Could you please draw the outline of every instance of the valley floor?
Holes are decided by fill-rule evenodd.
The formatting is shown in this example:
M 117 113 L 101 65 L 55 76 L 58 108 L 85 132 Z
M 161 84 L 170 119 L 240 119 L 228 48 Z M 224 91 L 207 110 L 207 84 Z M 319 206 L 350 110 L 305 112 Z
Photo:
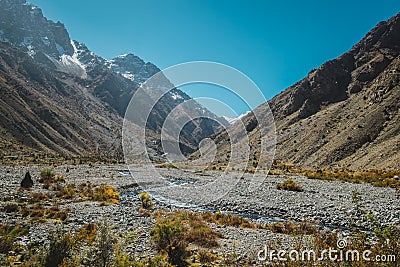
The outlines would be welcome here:
M 265 225 L 275 222 L 293 221 L 299 223 L 303 221 L 313 222 L 321 229 L 332 231 L 342 230 L 346 233 L 355 227 L 361 228 L 368 232 L 370 224 L 356 217 L 359 210 L 371 214 L 383 225 L 395 225 L 400 223 L 400 199 L 397 192 L 391 188 L 374 187 L 369 184 L 357 184 L 311 179 L 299 176 L 272 175 L 256 174 L 263 181 L 256 191 L 248 192 L 247 188 L 253 178 L 253 174 L 245 174 L 243 178 L 238 180 L 236 186 L 220 199 L 211 203 L 195 205 L 186 203 L 177 203 L 173 201 L 175 188 L 179 185 L 188 185 L 192 186 L 204 184 L 217 178 L 222 173 L 216 171 L 196 172 L 192 170 L 168 169 L 160 169 L 156 171 L 167 180 L 162 192 L 169 192 L 171 199 L 163 197 L 163 202 L 157 200 L 157 188 L 152 188 L 152 180 L 148 181 L 146 190 L 152 195 L 153 190 L 154 210 L 190 209 L 197 212 L 210 211 L 230 212 L 248 219 L 256 224 Z M 63 228 L 68 232 L 75 232 L 89 223 L 97 223 L 104 218 L 114 227 L 123 233 L 135 231 L 138 237 L 130 251 L 139 257 L 154 256 L 158 253 L 150 241 L 151 230 L 156 222 L 153 216 L 148 216 L 139 210 L 141 203 L 138 196 L 141 190 L 136 181 L 154 175 L 154 170 L 147 166 L 131 167 L 132 177 L 125 165 L 82 165 L 72 166 L 63 165 L 54 168 L 54 172 L 65 178 L 65 185 L 72 184 L 77 188 L 82 184 L 90 182 L 93 187 L 103 184 L 115 187 L 120 194 L 119 204 L 108 204 L 103 202 L 62 197 L 60 200 L 44 197 L 40 201 L 40 207 L 49 208 L 56 206 L 60 210 L 68 209 L 68 215 L 63 222 Z M 33 205 L 32 195 L 36 193 L 50 194 L 51 189 L 44 189 L 43 184 L 36 182 L 40 179 L 39 174 L 46 166 L 34 165 L 30 166 L 1 166 L 0 171 L 0 211 L 0 224 L 12 225 L 17 224 L 29 227 L 29 233 L 17 239 L 21 246 L 32 244 L 46 244 L 49 232 L 59 224 L 61 220 L 47 219 L 32 219 L 32 214 L 27 217 L 6 208 L 12 205 Z M 251 262 L 256 262 L 258 252 L 266 245 L 278 245 L 285 249 L 299 243 L 304 236 L 297 236 L 275 233 L 267 229 L 252 229 L 227 226 L 210 223 L 210 227 L 222 235 L 218 240 L 219 245 L 211 250 L 215 253 L 223 255 L 234 254 Z M 276 189 L 276 185 L 289 178 L 293 179 L 304 188 L 303 193 Z M 28 170 L 31 174 L 35 184 L 31 190 L 20 190 L 20 182 Z M 231 172 L 232 177 L 240 176 L 240 173 Z M 355 194 L 359 200 L 354 199 Z

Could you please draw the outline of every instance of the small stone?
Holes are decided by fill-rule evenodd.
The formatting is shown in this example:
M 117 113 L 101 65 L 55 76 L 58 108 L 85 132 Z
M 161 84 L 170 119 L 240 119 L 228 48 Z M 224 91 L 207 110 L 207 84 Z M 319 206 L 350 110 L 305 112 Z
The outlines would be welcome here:
M 32 188 L 33 186 L 33 181 L 29 172 L 29 170 L 25 175 L 24 179 L 21 182 L 21 187 L 24 188 Z

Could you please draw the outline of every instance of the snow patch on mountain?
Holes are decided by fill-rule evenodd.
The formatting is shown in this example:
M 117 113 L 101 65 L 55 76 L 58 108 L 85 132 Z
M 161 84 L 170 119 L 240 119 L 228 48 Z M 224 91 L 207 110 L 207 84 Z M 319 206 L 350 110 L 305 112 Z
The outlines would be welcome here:
M 71 45 L 72 45 L 74 51 L 71 57 L 70 55 L 69 55 L 65 53 L 65 51 L 61 46 L 57 44 L 57 50 L 62 54 L 60 57 L 60 61 L 57 62 L 60 64 L 56 64 L 58 69 L 62 71 L 76 75 L 82 78 L 87 78 L 87 75 L 85 66 L 81 61 L 80 63 L 78 50 L 74 42 L 75 41 L 71 41 Z M 52 61 L 55 63 L 53 59 Z
M 131 72 L 129 72 L 121 74 L 122 76 L 132 81 L 136 80 L 135 79 L 135 75 L 130 73 Z
M 238 117 L 232 118 L 225 116 L 221 116 L 231 125 L 235 124 L 236 122 L 240 120 L 244 117 L 250 113 L 250 111 L 249 111 L 245 113 L 238 116 Z
M 169 92 L 171 96 L 174 100 L 179 100 L 177 99 L 182 100 L 184 99 L 180 94 L 176 92 L 171 91 Z

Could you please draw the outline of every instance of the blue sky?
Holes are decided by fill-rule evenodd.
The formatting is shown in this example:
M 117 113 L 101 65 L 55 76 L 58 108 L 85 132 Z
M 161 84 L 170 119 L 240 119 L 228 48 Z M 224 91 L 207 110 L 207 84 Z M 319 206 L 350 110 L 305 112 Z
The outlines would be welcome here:
M 50 19 L 63 22 L 66 26 L 72 38 L 84 43 L 93 51 L 99 55 L 109 59 L 121 54 L 132 53 L 157 65 L 162 69 L 180 63 L 197 60 L 215 61 L 229 65 L 241 71 L 251 78 L 263 92 L 267 100 L 275 95 L 302 78 L 311 70 L 347 51 L 380 21 L 386 20 L 400 11 L 400 0 L 373 1 L 369 0 L 361 1 L 342 0 L 328 1 L 319 0 L 301 1 L 282 1 L 255 0 L 251 1 L 225 0 L 118 0 L 111 1 L 79 0 L 31 0 L 30 2 L 42 8 L 44 15 Z M 238 99 L 228 94 L 226 90 L 210 86 L 197 86 L 181 88 L 193 97 L 213 97 L 228 103 L 239 114 L 249 109 Z M 224 111 L 208 107 L 220 115 L 234 116 Z

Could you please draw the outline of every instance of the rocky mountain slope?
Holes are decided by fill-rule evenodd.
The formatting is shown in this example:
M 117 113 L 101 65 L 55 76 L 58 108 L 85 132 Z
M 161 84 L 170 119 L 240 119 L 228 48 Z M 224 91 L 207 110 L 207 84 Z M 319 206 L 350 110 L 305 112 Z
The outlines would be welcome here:
M 113 157 L 119 149 L 120 145 L 113 139 L 119 135 L 119 126 L 122 120 L 117 113 L 93 97 L 84 87 L 75 82 L 76 77 L 63 73 L 52 71 L 36 62 L 29 55 L 7 43 L 0 41 L 0 85 L 1 91 L 0 120 L 1 138 L 7 140 L 13 140 L 26 146 L 50 153 L 55 152 L 61 154 L 77 155 L 100 152 Z
M 109 156 L 120 155 L 120 127 L 126 108 L 132 96 L 140 85 L 151 76 L 160 71 L 155 65 L 130 54 L 119 56 L 111 60 L 107 60 L 93 53 L 82 43 L 71 40 L 67 31 L 62 23 L 48 20 L 43 16 L 41 9 L 23 0 L 0 0 L 0 82 L 2 98 L 0 128 L 4 140 L 17 142 L 40 151 L 55 152 L 59 154 L 79 155 L 98 154 Z M 163 97 L 151 114 L 149 128 L 149 139 L 156 139 L 165 118 L 176 106 L 191 98 L 178 89 L 174 89 Z M 220 130 L 220 124 L 210 119 L 198 119 L 183 129 L 181 141 L 188 153 L 194 150 L 201 139 Z M 214 119 L 216 116 L 201 106 L 195 103 L 186 111 L 202 109 L 206 115 Z M 228 123 L 222 119 L 218 119 L 223 125 Z M 196 134 L 192 136 L 193 128 Z M 154 150 L 161 150 L 158 146 Z
M 373 29 L 357 44 L 350 51 L 335 59 L 327 62 L 317 69 L 311 71 L 307 76 L 272 99 L 268 103 L 275 118 L 277 133 L 277 149 L 275 158 L 281 161 L 298 165 L 306 168 L 341 167 L 356 169 L 384 168 L 395 169 L 400 169 L 400 38 L 400 13 L 389 20 L 380 23 Z M 214 137 L 219 147 L 219 160 L 226 160 L 226 151 L 229 147 L 225 133 L 221 133 Z M 253 155 L 260 153 L 256 144 L 260 137 L 259 127 L 252 127 L 249 137 Z M 249 114 L 243 120 L 246 126 L 254 123 L 253 115 Z M 266 114 L 267 106 L 263 104 L 254 111 L 260 114 Z M 237 123 L 234 127 L 239 127 Z

